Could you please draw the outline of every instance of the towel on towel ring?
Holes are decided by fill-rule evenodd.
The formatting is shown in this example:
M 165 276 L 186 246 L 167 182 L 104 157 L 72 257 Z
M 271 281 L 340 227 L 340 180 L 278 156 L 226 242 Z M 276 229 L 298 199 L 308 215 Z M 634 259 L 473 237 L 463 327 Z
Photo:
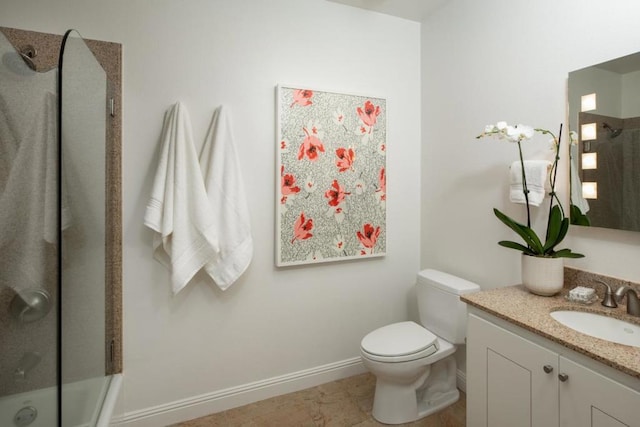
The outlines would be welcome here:
M 528 200 L 530 205 L 535 206 L 539 206 L 542 202 L 547 192 L 548 173 L 551 166 L 551 162 L 544 160 L 524 160 L 524 166 L 528 192 Z M 526 202 L 522 181 L 522 166 L 520 161 L 514 161 L 510 168 L 510 202 L 525 204 Z

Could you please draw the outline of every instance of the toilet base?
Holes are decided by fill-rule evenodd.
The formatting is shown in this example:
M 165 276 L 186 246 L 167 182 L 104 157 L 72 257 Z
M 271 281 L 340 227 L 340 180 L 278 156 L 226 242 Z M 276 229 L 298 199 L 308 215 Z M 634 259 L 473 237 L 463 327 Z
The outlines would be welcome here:
M 460 396 L 459 390 L 457 388 L 432 399 L 428 402 L 420 402 L 418 405 L 418 417 L 416 420 L 426 417 L 451 405 L 458 401 Z
M 397 383 L 381 376 L 377 378 L 372 415 L 377 421 L 386 424 L 401 424 L 415 421 L 432 414 L 458 401 L 460 394 L 456 386 L 456 362 L 453 354 L 426 367 L 424 374 L 412 385 Z

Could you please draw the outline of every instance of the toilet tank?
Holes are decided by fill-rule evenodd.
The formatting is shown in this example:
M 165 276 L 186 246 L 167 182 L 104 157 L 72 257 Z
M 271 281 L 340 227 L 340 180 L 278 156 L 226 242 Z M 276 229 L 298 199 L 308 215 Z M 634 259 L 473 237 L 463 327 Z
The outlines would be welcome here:
M 464 343 L 466 332 L 467 313 L 466 304 L 460 300 L 460 295 L 481 291 L 480 287 L 476 284 L 461 278 L 439 271 L 431 269 L 426 269 L 418 273 L 416 286 L 420 321 L 423 326 L 438 336 L 454 344 L 460 344 Z

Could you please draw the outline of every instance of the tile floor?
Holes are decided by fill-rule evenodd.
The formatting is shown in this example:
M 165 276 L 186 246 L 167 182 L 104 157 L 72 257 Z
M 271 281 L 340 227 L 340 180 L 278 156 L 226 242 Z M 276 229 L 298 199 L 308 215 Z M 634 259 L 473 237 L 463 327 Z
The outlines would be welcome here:
M 174 427 L 288 427 L 314 427 L 319 426 L 334 427 L 368 427 L 385 425 L 375 421 L 371 415 L 375 385 L 375 378 L 370 372 L 293 393 L 276 397 L 178 424 Z M 419 421 L 402 425 L 405 426 L 444 427 L 464 427 L 466 423 L 466 396 L 462 392 L 460 400 L 452 406 Z

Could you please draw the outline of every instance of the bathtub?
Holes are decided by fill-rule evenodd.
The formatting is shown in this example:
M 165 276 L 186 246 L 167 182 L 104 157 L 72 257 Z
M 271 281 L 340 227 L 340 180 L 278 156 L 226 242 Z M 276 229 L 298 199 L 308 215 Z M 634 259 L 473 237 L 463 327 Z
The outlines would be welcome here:
M 93 378 L 63 385 L 62 390 L 62 401 L 63 427 L 105 427 L 109 426 L 123 377 L 119 374 L 114 376 Z M 51 427 L 56 425 L 57 419 L 57 387 L 50 387 L 0 398 L 0 425 L 10 427 Z

